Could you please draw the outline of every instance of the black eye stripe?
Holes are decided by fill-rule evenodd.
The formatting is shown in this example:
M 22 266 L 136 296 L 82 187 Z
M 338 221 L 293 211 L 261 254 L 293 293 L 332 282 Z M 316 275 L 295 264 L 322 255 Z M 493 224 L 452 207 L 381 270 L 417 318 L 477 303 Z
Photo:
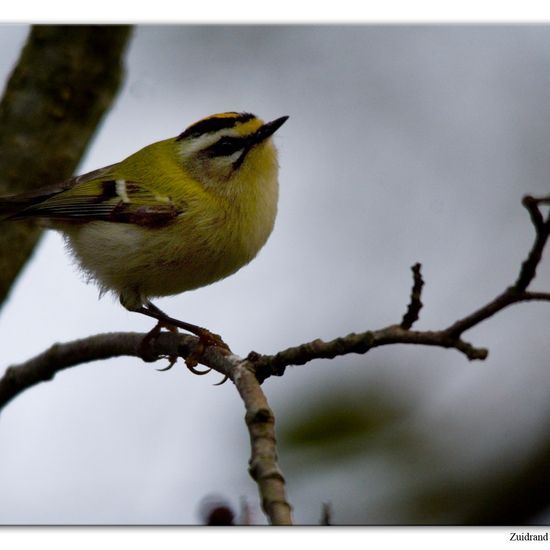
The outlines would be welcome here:
M 213 157 L 218 156 L 230 156 L 236 152 L 245 148 L 247 139 L 244 137 L 238 137 L 226 136 L 220 138 L 220 139 L 205 149 L 205 151 L 208 155 Z

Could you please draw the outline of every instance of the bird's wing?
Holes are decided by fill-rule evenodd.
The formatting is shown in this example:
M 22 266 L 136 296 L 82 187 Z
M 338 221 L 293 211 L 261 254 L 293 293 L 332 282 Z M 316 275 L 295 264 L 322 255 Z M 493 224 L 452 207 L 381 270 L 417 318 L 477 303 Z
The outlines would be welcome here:
M 5 196 L 0 196 L 0 208 L 2 213 L 13 213 L 24 208 L 44 201 L 53 196 L 70 189 L 81 183 L 89 182 L 95 179 L 112 179 L 112 171 L 117 165 L 110 165 L 103 168 L 53 184 L 42 186 L 26 192 L 15 195 Z
M 58 185 L 40 189 L 34 192 L 5 199 L 0 198 L 0 210 L 11 211 L 8 219 L 38 218 L 62 222 L 84 222 L 97 220 L 148 226 L 161 226 L 169 223 L 182 213 L 182 209 L 175 206 L 170 197 L 157 195 L 145 185 L 139 182 L 115 179 L 112 175 L 110 166 L 75 178 Z

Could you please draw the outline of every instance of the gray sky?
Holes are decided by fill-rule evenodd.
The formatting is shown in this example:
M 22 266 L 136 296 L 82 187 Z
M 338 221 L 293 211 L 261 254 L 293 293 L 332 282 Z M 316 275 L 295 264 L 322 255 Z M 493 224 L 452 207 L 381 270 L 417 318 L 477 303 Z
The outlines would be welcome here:
M 532 241 L 532 229 L 520 197 L 548 193 L 550 125 L 550 28 L 541 26 L 320 26 L 142 26 L 137 29 L 128 52 L 126 84 L 79 168 L 80 173 L 115 162 L 150 142 L 172 136 L 205 115 L 228 110 L 251 111 L 267 120 L 288 114 L 291 118 L 276 135 L 281 164 L 279 214 L 273 235 L 256 260 L 229 279 L 200 290 L 157 302 L 167 313 L 221 333 L 236 353 L 272 352 L 319 337 L 325 339 L 399 322 L 409 298 L 412 263 L 422 261 L 426 283 L 419 329 L 441 328 L 489 300 L 512 283 Z M 2 523 L 195 523 L 201 499 L 212 493 L 224 495 L 237 507 L 241 496 L 257 507 L 256 488 L 246 472 L 249 450 L 242 405 L 232 385 L 212 387 L 218 376 L 195 377 L 180 365 L 164 374 L 130 357 L 74 368 L 21 395 L 2 412 L 0 427 L 0 516 Z M 268 381 L 265 388 L 281 428 L 293 422 L 304 403 L 337 387 L 380 388 L 381 399 L 410 399 L 413 405 L 402 423 L 456 458 L 417 474 L 435 483 L 491 467 L 513 447 L 529 446 L 548 416 L 547 331 L 550 309 L 546 304 L 527 304 L 514 307 L 466 334 L 474 343 L 491 349 L 486 363 L 471 363 L 454 351 L 397 347 L 380 349 L 367 355 L 289 369 L 282 379 Z M 151 329 L 151 321 L 126 311 L 109 297 L 98 300 L 96 287 L 84 283 L 66 255 L 59 235 L 47 234 L 0 316 L 0 338 L 5 366 L 22 361 L 55 343 L 106 331 Z M 396 479 L 391 465 L 371 454 L 362 466 L 365 476 L 359 484 L 352 468 L 328 469 L 295 465 L 280 447 L 281 463 L 289 466 L 289 492 L 298 522 L 316 522 L 322 501 L 332 501 L 336 521 L 362 521 L 349 502 L 358 498 L 374 522 L 414 521 L 414 511 L 390 512 Z M 26 27 L 6 26 L 0 30 L 0 71 L 7 77 L 26 35 Z M 550 266 L 546 260 L 534 287 L 550 289 Z

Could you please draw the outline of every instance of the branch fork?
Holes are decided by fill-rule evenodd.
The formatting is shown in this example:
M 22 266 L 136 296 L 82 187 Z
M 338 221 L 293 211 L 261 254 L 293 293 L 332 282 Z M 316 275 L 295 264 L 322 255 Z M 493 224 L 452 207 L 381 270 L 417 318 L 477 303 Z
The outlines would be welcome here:
M 485 305 L 441 330 L 431 331 L 412 330 L 423 306 L 421 299 L 424 283 L 419 262 L 412 266 L 413 281 L 409 303 L 400 323 L 376 330 L 350 334 L 328 342 L 318 339 L 281 351 L 274 355 L 262 355 L 252 351 L 244 359 L 216 346 L 207 346 L 200 358 L 200 363 L 230 378 L 242 398 L 246 411 L 245 420 L 250 435 L 251 451 L 249 471 L 258 486 L 264 511 L 273 525 L 288 525 L 292 524 L 291 507 L 286 497 L 284 477 L 277 462 L 274 415 L 261 388 L 261 383 L 271 376 L 282 376 L 289 365 L 303 365 L 317 359 L 330 359 L 351 353 L 364 354 L 376 347 L 394 344 L 413 344 L 456 349 L 470 360 L 485 360 L 488 354 L 488 349 L 476 347 L 462 338 L 464 333 L 512 304 L 529 301 L 550 301 L 550 292 L 529 291 L 528 287 L 534 279 L 550 234 L 550 211 L 544 216 L 540 207 L 550 204 L 550 197 L 537 198 L 525 196 L 522 203 L 528 211 L 535 230 L 535 239 L 514 283 Z M 21 392 L 38 383 L 52 379 L 58 371 L 87 362 L 125 355 L 139 357 L 146 361 L 177 355 L 185 359 L 193 354 L 199 344 L 197 337 L 162 331 L 148 346 L 147 356 L 143 357 L 143 334 L 131 333 L 102 334 L 67 343 L 53 345 L 50 349 L 21 365 L 9 367 L 0 381 L 0 409 Z

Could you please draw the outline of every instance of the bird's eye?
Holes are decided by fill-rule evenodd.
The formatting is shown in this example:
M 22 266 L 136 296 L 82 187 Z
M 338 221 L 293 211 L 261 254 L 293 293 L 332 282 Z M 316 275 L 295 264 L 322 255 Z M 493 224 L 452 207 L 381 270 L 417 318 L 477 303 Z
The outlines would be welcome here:
M 210 156 L 231 156 L 236 152 L 244 148 L 244 139 L 239 137 L 222 137 L 216 142 L 207 148 L 207 151 Z

